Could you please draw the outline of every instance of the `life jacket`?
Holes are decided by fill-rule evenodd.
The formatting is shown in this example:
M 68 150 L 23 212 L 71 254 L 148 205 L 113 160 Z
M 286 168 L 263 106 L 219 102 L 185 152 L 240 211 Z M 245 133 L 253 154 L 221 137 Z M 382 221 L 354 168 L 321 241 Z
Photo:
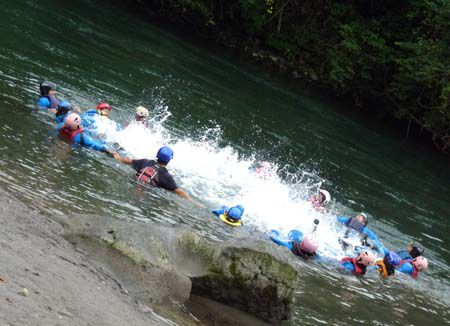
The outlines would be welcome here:
M 416 268 L 414 264 L 412 262 L 413 260 L 408 259 L 405 259 L 401 260 L 399 264 L 398 263 L 397 268 L 400 268 L 403 264 L 408 263 L 409 263 L 413 266 L 414 270 L 412 274 L 410 275 L 414 278 L 417 278 L 419 274 L 419 272 Z
M 293 241 L 292 244 L 293 244 L 292 253 L 297 256 L 299 256 L 303 258 L 311 258 L 315 256 L 315 253 L 310 253 L 306 252 L 301 249 L 301 242 L 295 241 Z
M 82 128 L 79 129 L 74 131 L 67 127 L 68 126 L 63 126 L 59 131 L 58 135 L 62 138 L 69 141 L 73 141 L 75 137 L 79 134 L 80 134 L 80 144 L 83 144 L 83 137 L 84 129 Z
M 140 181 L 144 183 L 148 184 L 152 186 L 159 187 L 159 168 L 156 164 L 149 165 L 142 169 L 137 172 L 134 178 L 136 181 Z
M 378 260 L 375 263 L 376 266 L 379 266 L 378 270 L 379 272 L 383 277 L 383 278 L 387 278 L 387 277 L 395 274 L 395 270 L 394 266 L 386 263 L 382 259 Z
M 361 276 L 365 274 L 366 272 L 366 267 L 361 265 L 357 263 L 356 258 L 349 257 L 345 257 L 340 261 L 344 263 L 346 262 L 350 262 L 352 263 L 354 267 L 354 271 L 352 272 L 354 275 Z

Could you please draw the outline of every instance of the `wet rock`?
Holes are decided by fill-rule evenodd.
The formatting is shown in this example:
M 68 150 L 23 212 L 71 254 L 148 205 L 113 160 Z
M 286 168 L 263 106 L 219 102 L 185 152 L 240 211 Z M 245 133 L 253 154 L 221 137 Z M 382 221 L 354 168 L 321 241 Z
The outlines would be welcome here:
M 88 252 L 97 260 L 104 263 L 114 275 L 129 291 L 131 296 L 143 304 L 155 304 L 174 300 L 182 303 L 188 300 L 191 293 L 208 298 L 250 313 L 267 321 L 276 322 L 288 319 L 290 315 L 297 275 L 293 259 L 286 251 L 266 240 L 248 239 L 235 239 L 219 244 L 215 244 L 205 240 L 186 227 L 164 227 L 136 221 L 125 221 L 97 216 L 78 215 L 65 222 L 66 236 L 70 241 Z

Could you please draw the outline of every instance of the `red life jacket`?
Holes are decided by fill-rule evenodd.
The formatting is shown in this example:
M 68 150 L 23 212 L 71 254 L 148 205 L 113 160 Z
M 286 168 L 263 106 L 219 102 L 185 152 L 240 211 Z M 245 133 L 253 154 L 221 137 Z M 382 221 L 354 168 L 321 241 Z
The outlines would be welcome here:
M 356 258 L 349 257 L 345 257 L 340 261 L 343 262 L 350 262 L 352 263 L 354 267 L 354 271 L 352 272 L 354 275 L 361 276 L 365 274 L 366 273 L 366 269 L 361 267 L 358 263 L 357 264 Z
M 58 135 L 62 138 L 69 141 L 73 141 L 76 136 L 81 133 L 84 133 L 84 129 L 82 128 L 79 129 L 74 131 L 67 127 L 68 126 L 63 126 L 59 131 Z M 82 143 L 82 140 L 80 140 L 80 143 Z
M 140 181 L 144 183 L 150 184 L 152 186 L 159 187 L 159 170 L 158 166 L 154 165 L 150 165 L 142 169 L 137 172 L 134 178 L 136 181 Z
M 395 267 L 400 268 L 403 264 L 408 263 L 410 263 L 413 267 L 414 268 L 414 272 L 410 275 L 414 278 L 417 278 L 419 274 L 419 272 L 416 268 L 414 264 L 413 263 L 412 264 L 413 260 L 408 259 L 405 259 L 401 260 L 399 264 Z

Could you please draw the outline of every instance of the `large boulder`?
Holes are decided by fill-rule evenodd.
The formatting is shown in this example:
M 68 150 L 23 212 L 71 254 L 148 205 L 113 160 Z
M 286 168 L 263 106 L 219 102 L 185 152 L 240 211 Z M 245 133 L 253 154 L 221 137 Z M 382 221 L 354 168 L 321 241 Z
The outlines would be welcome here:
M 212 299 L 250 313 L 266 321 L 275 322 L 288 319 L 291 312 L 294 290 L 297 280 L 297 272 L 294 261 L 289 252 L 263 239 L 248 239 L 240 238 L 220 243 L 212 243 L 199 236 L 187 227 L 164 227 L 153 224 L 131 220 L 123 220 L 91 215 L 78 215 L 64 221 L 65 235 L 71 242 L 88 252 L 109 269 L 128 291 L 138 299 L 152 304 L 173 300 L 180 302 L 186 301 L 191 293 Z

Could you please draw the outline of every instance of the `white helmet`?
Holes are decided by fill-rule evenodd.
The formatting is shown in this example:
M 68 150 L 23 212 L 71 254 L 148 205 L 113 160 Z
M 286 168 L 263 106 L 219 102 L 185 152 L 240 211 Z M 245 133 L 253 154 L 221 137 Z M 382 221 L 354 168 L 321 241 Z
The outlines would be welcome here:
M 147 118 L 149 116 L 149 112 L 148 109 L 142 106 L 138 106 L 136 109 L 136 115 L 138 115 L 138 116 Z
M 325 198 L 325 201 L 324 199 L 323 204 L 326 204 L 331 201 L 331 197 L 330 193 L 326 190 L 322 189 L 319 189 L 319 193 L 323 194 Z

